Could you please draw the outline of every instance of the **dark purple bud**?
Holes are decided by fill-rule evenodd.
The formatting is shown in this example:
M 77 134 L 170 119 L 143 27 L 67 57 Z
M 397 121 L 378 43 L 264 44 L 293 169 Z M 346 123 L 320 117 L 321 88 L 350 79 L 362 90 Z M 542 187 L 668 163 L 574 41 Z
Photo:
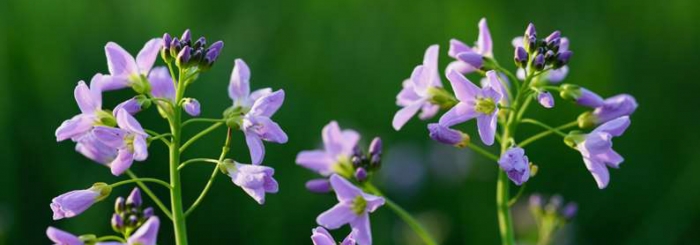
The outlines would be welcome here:
M 124 226 L 124 222 L 121 216 L 121 215 L 114 213 L 111 220 L 111 225 L 114 230 L 115 231 L 120 233 Z
M 125 199 L 122 197 L 118 197 L 115 201 L 115 212 L 118 213 L 122 213 L 125 209 Z
M 570 202 L 564 207 L 561 213 L 562 216 L 567 220 L 571 220 L 576 214 L 578 210 L 578 206 L 576 203 L 572 202 Z
M 545 62 L 544 55 L 540 54 L 536 55 L 538 56 L 535 56 L 533 63 L 534 68 L 539 71 L 543 70 L 545 65 Z
M 360 182 L 365 182 L 363 181 L 367 180 L 368 173 L 367 172 L 364 168 L 360 167 L 361 168 L 357 168 L 354 175 L 356 180 Z
M 480 69 L 483 65 L 484 59 L 483 61 L 483 56 L 477 53 L 473 52 L 465 52 L 457 54 L 457 59 L 466 63 L 470 65 L 475 68 Z
M 195 64 L 198 63 L 203 60 L 204 56 L 204 55 L 201 50 L 196 50 L 192 55 L 189 61 L 191 64 Z
M 381 155 L 372 155 L 371 159 L 370 160 L 370 166 L 374 167 L 378 167 L 381 163 Z
M 537 49 L 537 40 L 535 36 L 529 36 L 531 37 L 524 38 L 524 46 L 527 51 L 531 53 L 535 52 Z
M 193 49 L 198 50 L 196 49 L 202 48 L 206 46 L 206 41 L 205 37 L 200 37 L 193 45 Z
M 560 31 L 555 31 L 547 37 L 545 38 L 545 42 L 549 43 L 555 40 L 559 40 L 561 38 L 561 34 Z
M 169 49 L 171 44 L 172 40 L 171 36 L 167 33 L 166 32 L 163 36 L 162 41 L 163 39 L 163 48 L 165 49 Z
M 140 207 L 142 204 L 142 199 L 140 191 L 140 189 L 136 188 L 134 188 L 126 200 L 126 206 L 131 207 Z
M 149 207 L 143 210 L 143 220 L 147 220 L 148 219 L 154 215 L 154 209 L 151 207 Z
M 176 37 L 172 39 L 170 47 L 170 53 L 171 57 L 177 57 L 178 53 L 181 51 L 182 47 L 181 43 L 180 42 L 177 37 Z
M 558 53 L 555 67 L 558 68 L 568 64 L 569 61 L 572 55 L 572 52 L 567 50 L 568 51 L 565 51 Z
M 187 43 L 189 46 L 191 39 L 191 34 L 189 29 L 185 30 L 181 37 L 181 41 L 184 43 Z
M 332 189 L 332 188 L 328 179 L 320 178 L 322 179 L 314 179 L 307 181 L 305 185 L 308 190 L 315 193 L 329 193 Z
M 210 65 L 214 62 L 215 62 L 219 55 L 221 50 L 219 49 L 213 49 L 209 48 L 207 52 L 205 57 L 205 61 L 206 59 L 208 65 Z
M 372 155 L 381 155 L 382 153 L 382 142 L 381 138 L 377 137 L 375 137 L 372 141 L 369 147 L 369 154 Z
M 178 53 L 176 63 L 179 67 L 181 67 L 187 64 L 190 60 L 190 56 L 191 48 L 188 46 L 186 46 Z
M 515 48 L 514 60 L 516 64 L 516 66 L 521 67 L 525 67 L 527 63 L 528 59 L 528 54 L 526 50 L 521 46 L 519 46 Z
M 137 216 L 132 214 L 132 215 L 129 216 L 127 221 L 127 225 L 132 227 L 136 227 L 134 226 L 138 225 L 139 220 Z
M 358 146 L 360 145 L 355 145 L 353 148 L 353 156 L 358 156 L 358 157 L 363 155 L 363 153 L 360 147 Z
M 221 41 L 218 41 L 214 43 L 210 46 L 209 46 L 208 50 L 218 50 L 219 53 L 222 49 L 224 45 L 225 44 Z
M 524 38 L 532 37 L 536 37 L 536 30 L 534 24 L 530 23 L 529 24 L 526 29 Z
M 556 55 L 553 50 L 548 50 L 545 54 L 545 62 L 548 63 L 553 62 L 555 60 L 556 56 Z
M 542 199 L 541 195 L 537 194 L 532 194 L 529 199 L 529 206 L 532 208 L 541 208 L 542 206 Z
M 351 161 L 354 167 L 359 167 L 362 163 L 362 158 L 359 156 L 356 155 L 351 157 Z

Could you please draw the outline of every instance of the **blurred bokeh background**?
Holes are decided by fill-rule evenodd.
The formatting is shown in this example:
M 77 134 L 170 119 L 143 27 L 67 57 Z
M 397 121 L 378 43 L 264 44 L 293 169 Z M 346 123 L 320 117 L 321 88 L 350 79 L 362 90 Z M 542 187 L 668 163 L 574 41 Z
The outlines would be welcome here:
M 73 142 L 55 143 L 54 132 L 61 122 L 79 112 L 71 93 L 77 81 L 108 72 L 102 46 L 113 40 L 135 54 L 149 38 L 191 29 L 195 37 L 203 35 L 210 40 L 224 40 L 226 45 L 218 63 L 187 91 L 202 102 L 204 117 L 218 117 L 231 103 L 225 92 L 234 58 L 245 58 L 252 70 L 252 87 L 284 88 L 288 98 L 275 117 L 291 138 L 287 145 L 268 144 L 265 163 L 274 167 L 282 190 L 261 207 L 221 175 L 207 200 L 188 220 L 191 244 L 307 244 L 317 215 L 335 204 L 335 197 L 306 192 L 303 182 L 316 176 L 293 162 L 298 151 L 319 147 L 321 128 L 331 120 L 362 133 L 365 146 L 373 136 L 381 136 L 386 142 L 385 166 L 376 183 L 397 202 L 426 222 L 443 244 L 495 244 L 499 242 L 495 207 L 496 165 L 466 149 L 456 149 L 430 142 L 424 122 L 413 120 L 400 132 L 393 131 L 390 121 L 396 111 L 395 96 L 429 44 L 441 44 L 440 66 L 444 68 L 449 60 L 446 54 L 450 37 L 470 43 L 477 39 L 477 20 L 487 16 L 494 41 L 496 59 L 513 69 L 511 39 L 521 34 L 529 21 L 536 23 L 540 35 L 559 29 L 570 38 L 574 54 L 567 83 L 581 84 L 605 96 L 630 92 L 640 104 L 627 135 L 615 140 L 615 148 L 627 158 L 620 170 L 612 170 L 610 187 L 599 191 L 579 155 L 553 136 L 527 147 L 529 158 L 540 166 L 540 173 L 529 182 L 526 193 L 559 194 L 580 204 L 580 212 L 558 239 L 559 244 L 695 244 L 700 238 L 700 159 L 697 67 L 700 63 L 698 50 L 700 2 L 688 0 L 644 1 L 415 1 L 381 0 L 329 1 L 319 0 L 261 1 L 100 1 L 0 0 L 0 244 L 48 244 L 44 229 L 50 225 L 78 233 L 112 234 L 109 226 L 113 197 L 128 194 L 128 188 L 117 189 L 111 198 L 73 219 L 51 221 L 50 198 L 70 190 L 85 188 L 98 181 L 111 182 L 119 180 L 102 167 L 75 153 Z M 371 215 L 375 244 L 420 244 L 405 225 L 386 207 Z M 167 152 L 161 144 L 153 144 L 149 161 L 135 164 L 133 170 L 143 176 L 167 177 Z M 584 110 L 559 99 L 554 110 L 534 109 L 531 114 L 555 125 L 570 121 Z M 190 167 L 184 177 L 186 204 L 193 202 L 211 172 L 210 164 Z M 188 151 L 185 157 L 217 157 L 225 130 L 219 130 Z M 532 241 L 534 226 L 523 200 L 514 209 L 517 233 L 524 242 Z M 138 116 L 147 128 L 164 131 L 166 127 L 153 109 Z M 236 133 L 233 157 L 248 162 L 248 155 L 241 135 Z M 105 94 L 105 103 L 109 108 L 130 96 L 130 90 Z M 172 244 L 170 223 L 163 222 L 159 244 Z M 520 137 L 540 131 L 537 127 L 523 126 Z M 475 136 L 473 123 L 462 127 Z M 334 233 L 339 238 L 349 231 L 344 228 Z M 167 194 L 154 187 L 165 200 Z

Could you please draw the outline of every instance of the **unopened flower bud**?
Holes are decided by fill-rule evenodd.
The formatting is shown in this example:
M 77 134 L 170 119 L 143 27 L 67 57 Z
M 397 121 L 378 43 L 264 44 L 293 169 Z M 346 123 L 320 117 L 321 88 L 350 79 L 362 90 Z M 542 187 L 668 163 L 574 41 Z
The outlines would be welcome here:
M 535 70 L 539 71 L 543 70 L 545 66 L 545 62 L 544 55 L 540 53 L 536 55 L 533 61 L 533 65 L 535 69 Z
M 528 60 L 529 56 L 527 52 L 522 46 L 519 46 L 515 48 L 514 60 L 516 65 L 517 66 L 522 68 L 526 67 Z
M 356 155 L 351 157 L 351 162 L 354 167 L 358 167 L 361 166 L 362 162 L 362 160 L 361 156 Z
M 206 47 L 206 38 L 204 37 L 200 37 L 193 45 L 193 49 L 197 50 L 197 49 L 201 48 Z
M 190 45 L 191 39 L 191 33 L 189 29 L 185 30 L 181 37 L 181 42 L 186 43 L 184 44 Z
M 125 199 L 122 197 L 118 197 L 115 201 L 115 205 L 114 210 L 115 208 L 115 213 L 121 213 L 125 211 Z
M 381 164 L 381 155 L 372 155 L 371 159 L 370 160 L 370 166 L 374 168 L 378 168 Z
M 328 193 L 333 190 L 328 179 L 320 178 L 322 179 L 313 179 L 306 182 L 305 187 L 310 191 L 316 193 L 322 193 L 320 194 L 327 193 Z
M 113 215 L 111 221 L 111 225 L 114 231 L 120 233 L 124 227 L 124 222 L 121 215 L 120 215 L 116 213 L 114 214 Z
M 556 54 L 551 50 L 549 50 L 545 52 L 545 56 L 544 57 L 545 59 L 545 63 L 550 64 L 554 62 L 556 58 Z
M 473 52 L 465 52 L 457 54 L 457 59 L 464 62 L 477 69 L 481 69 L 483 65 L 484 61 L 483 56 L 477 53 Z
M 578 206 L 576 203 L 572 202 L 569 202 L 562 210 L 561 215 L 567 220 L 571 220 L 576 214 L 578 210 Z
M 585 129 L 586 128 L 591 128 L 596 125 L 597 120 L 593 113 L 589 111 L 587 111 L 578 116 L 577 120 L 579 128 Z
M 568 50 L 558 53 L 555 63 L 555 68 L 559 68 L 569 63 L 569 61 L 573 53 L 571 53 L 573 52 Z
M 136 188 L 135 187 L 127 198 L 125 203 L 127 208 L 138 207 L 140 207 L 142 204 L 142 199 L 140 191 L 140 189 Z
M 188 64 L 193 65 L 199 65 L 199 63 L 203 60 L 204 56 L 204 54 L 201 49 L 194 51 L 194 52 L 191 57 Z
M 532 36 L 528 38 L 523 39 L 525 40 L 525 44 L 524 47 L 529 53 L 533 53 L 537 51 L 537 41 L 536 37 Z
M 178 53 L 181 51 L 182 47 L 182 46 L 178 38 L 176 37 L 172 39 L 170 46 L 170 56 L 173 57 L 177 57 Z
M 529 23 L 527 27 L 525 32 L 525 36 L 523 37 L 529 37 L 533 36 L 536 37 L 536 29 L 534 25 L 535 24 Z
M 151 207 L 147 207 L 149 208 L 144 209 L 142 213 L 143 217 L 141 217 L 145 220 L 146 220 L 153 216 L 154 214 L 154 209 Z
M 200 104 L 196 99 L 192 98 L 185 98 L 183 104 L 183 108 L 187 114 L 188 114 L 195 117 L 200 115 Z
M 518 147 L 514 147 L 509 149 L 504 153 L 501 156 L 498 161 L 499 166 L 505 171 L 509 179 L 514 183 L 519 186 L 526 182 L 530 177 L 530 166 L 528 158 L 525 154 L 525 152 L 522 148 Z
M 559 48 L 561 37 L 561 32 L 559 31 L 555 31 L 547 37 L 545 38 L 545 42 L 548 48 L 557 51 Z
M 170 54 L 170 48 L 172 40 L 171 36 L 167 33 L 166 32 L 163 36 L 162 41 L 163 39 L 163 46 L 160 52 L 162 59 L 166 61 L 166 62 L 170 62 L 170 61 L 172 57 Z
M 372 141 L 369 147 L 369 154 L 372 155 L 381 155 L 382 153 L 382 142 L 381 138 L 377 137 L 375 137 Z
M 604 101 L 600 96 L 593 92 L 589 90 L 576 85 L 570 84 L 562 84 L 560 87 L 560 95 L 563 99 L 575 101 L 577 104 L 588 107 L 593 108 L 597 108 L 603 105 Z
M 463 138 L 463 133 L 459 131 L 442 125 L 438 123 L 432 123 L 428 125 L 429 134 L 430 138 L 438 142 L 449 145 L 456 145 L 462 142 Z
M 548 91 L 538 92 L 537 98 L 538 102 L 544 107 L 549 109 L 554 107 L 554 102 L 555 104 L 552 94 Z
M 176 65 L 181 68 L 186 66 L 190 60 L 190 56 L 191 48 L 188 46 L 186 46 L 178 53 L 176 61 Z
M 360 167 L 361 168 L 357 168 L 354 174 L 355 179 L 360 182 L 365 182 L 363 181 L 367 180 L 368 174 L 366 170 L 364 168 Z
M 134 214 L 130 215 L 129 215 L 127 220 L 126 223 L 129 226 L 134 227 L 138 225 L 139 221 L 138 217 Z

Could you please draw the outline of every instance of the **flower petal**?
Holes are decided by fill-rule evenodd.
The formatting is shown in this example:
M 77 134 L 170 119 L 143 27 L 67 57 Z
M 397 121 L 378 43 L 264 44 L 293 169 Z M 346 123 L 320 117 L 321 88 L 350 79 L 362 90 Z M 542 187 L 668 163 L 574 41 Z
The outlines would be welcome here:
M 146 137 L 141 135 L 136 135 L 135 137 L 134 135 L 133 148 L 134 152 L 133 154 L 134 160 L 139 161 L 143 161 L 147 159 L 148 155 L 148 147 Z
M 372 239 L 371 228 L 368 214 L 363 214 L 351 222 L 350 224 L 354 231 L 356 230 L 354 237 L 356 241 L 359 245 L 372 245 Z
M 76 139 L 88 132 L 93 126 L 95 122 L 96 118 L 91 115 L 80 114 L 75 116 L 72 118 L 63 122 L 57 129 L 55 133 L 56 138 L 58 142 L 68 139 Z
M 241 59 L 236 59 L 234 67 L 231 75 L 230 82 L 228 90 L 229 96 L 232 100 L 236 100 L 241 99 L 248 97 L 250 90 L 249 82 L 250 76 L 250 72 L 249 68 L 245 62 Z
M 52 227 L 48 227 L 46 233 L 49 239 L 53 242 L 57 244 L 64 245 L 82 245 L 84 244 L 78 237 L 74 235 L 59 229 Z
M 497 111 L 496 111 L 490 115 L 480 115 L 477 119 L 478 132 L 483 143 L 490 146 L 494 143 L 495 135 L 497 124 Z
M 296 163 L 299 165 L 319 173 L 324 176 L 327 176 L 333 173 L 332 166 L 334 163 L 334 159 L 328 155 L 325 151 L 319 150 L 314 150 L 310 151 L 303 151 L 298 154 L 296 158 Z
M 92 133 L 97 140 L 106 146 L 113 148 L 120 148 L 125 146 L 125 142 L 124 140 L 128 132 L 122 129 L 104 126 L 96 126 L 92 132 Z
M 264 159 L 265 151 L 264 146 L 262 141 L 258 135 L 249 133 L 245 133 L 246 142 L 248 146 L 251 157 L 251 160 L 252 164 L 256 164 L 257 165 L 261 163 L 262 163 L 263 157 Z
M 330 209 L 322 213 L 317 217 L 316 222 L 320 225 L 325 227 L 329 229 L 335 229 L 339 228 L 343 225 L 348 223 L 357 217 L 347 204 L 339 203 Z
M 118 176 L 125 172 L 125 171 L 129 169 L 133 162 L 133 153 L 126 149 L 120 149 L 116 158 L 109 164 L 111 171 L 113 175 Z
M 109 42 L 105 47 L 105 51 L 108 63 L 108 69 L 113 76 L 120 75 L 129 75 L 138 73 L 138 67 L 133 57 L 125 50 L 117 44 L 113 42 Z
M 74 91 L 74 96 L 77 103 L 80 109 L 83 114 L 93 114 L 97 110 L 101 109 L 101 100 L 100 96 L 95 93 L 88 87 L 84 81 L 79 81 L 79 82 Z
M 480 90 L 477 86 L 470 81 L 460 73 L 454 70 L 448 71 L 447 77 L 451 84 L 457 98 L 461 101 L 466 102 L 473 101 L 478 94 Z
M 593 132 L 604 132 L 608 133 L 613 136 L 620 136 L 624 133 L 631 123 L 631 122 L 628 116 L 623 116 L 605 123 L 596 128 Z
M 444 114 L 443 114 L 439 120 L 439 124 L 440 124 L 446 127 L 450 127 L 457 124 L 470 120 L 474 118 L 478 115 L 474 108 L 473 104 L 469 104 L 462 102 L 460 102 L 452 108 Z
M 244 127 L 247 133 L 255 134 L 265 141 L 283 144 L 287 142 L 288 138 L 286 134 L 279 125 L 267 117 L 263 116 L 247 116 L 244 120 Z
M 325 148 L 328 153 L 332 155 L 350 155 L 353 149 L 359 140 L 360 137 L 358 133 L 352 130 L 341 130 L 337 122 L 336 121 L 332 121 L 322 129 L 322 136 Z
M 162 46 L 162 39 L 158 38 L 153 38 L 147 42 L 137 55 L 136 59 L 136 63 L 141 75 L 147 75 L 153 66 L 158 56 L 160 50 Z
M 157 245 L 157 238 L 160 222 L 158 216 L 153 216 L 147 220 L 139 229 L 130 236 L 128 240 L 128 244 L 149 245 Z
M 336 243 L 333 239 L 333 238 L 327 230 L 322 227 L 317 227 L 312 230 L 313 235 L 312 233 L 311 240 L 312 238 L 313 245 L 336 245 Z
M 330 177 L 330 181 L 337 198 L 341 202 L 349 202 L 354 200 L 358 196 L 362 195 L 363 193 L 359 188 L 354 185 L 344 178 L 336 174 L 335 174 Z
M 479 35 L 477 41 L 477 46 L 481 54 L 488 57 L 493 57 L 492 48 L 492 41 L 490 31 L 487 24 L 486 18 L 482 18 L 479 23 Z
M 130 114 L 125 110 L 124 111 L 123 109 L 116 112 L 116 117 L 117 123 L 119 127 L 132 133 L 139 134 L 144 136 L 148 136 L 147 135 L 142 127 L 138 121 Z
M 392 125 L 395 130 L 400 130 L 407 122 L 411 118 L 418 112 L 425 103 L 425 101 L 423 100 L 418 100 L 409 105 L 402 108 L 398 111 L 396 113 L 392 121 Z
M 283 103 L 285 98 L 285 94 L 284 90 L 280 89 L 270 94 L 264 96 L 256 100 L 255 101 L 250 111 L 251 115 L 270 117 L 280 108 Z
M 174 101 L 176 96 L 175 92 L 175 81 L 170 77 L 169 71 L 167 67 L 160 66 L 152 69 L 148 76 L 148 78 L 151 88 L 151 93 L 154 97 L 168 99 Z
M 457 54 L 465 52 L 473 52 L 472 49 L 461 41 L 456 39 L 451 39 L 449 48 L 448 52 L 448 56 L 454 58 L 456 58 Z
M 583 159 L 586 166 L 593 176 L 596 182 L 599 189 L 605 189 L 609 182 L 609 174 L 608 170 L 604 164 L 585 157 Z

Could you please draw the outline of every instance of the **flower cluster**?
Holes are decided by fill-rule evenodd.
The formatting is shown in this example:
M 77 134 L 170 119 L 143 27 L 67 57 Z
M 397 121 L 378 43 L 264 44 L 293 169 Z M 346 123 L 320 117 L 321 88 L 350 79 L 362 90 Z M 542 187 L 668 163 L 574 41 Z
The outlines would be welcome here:
M 89 84 L 80 80 L 73 93 L 81 113 L 63 122 L 56 132 L 57 141 L 71 140 L 76 143 L 76 151 L 96 162 L 110 168 L 112 175 L 121 176 L 126 173 L 130 179 L 111 184 L 97 183 L 88 189 L 68 192 L 53 199 L 51 205 L 55 220 L 77 216 L 96 203 L 107 198 L 114 187 L 134 183 L 139 184 L 165 215 L 173 220 L 177 244 L 186 244 L 185 216 L 199 205 L 219 171 L 229 176 L 234 184 L 240 187 L 258 203 L 264 204 L 266 193 L 276 193 L 279 185 L 273 177 L 274 171 L 271 167 L 261 166 L 265 153 L 263 142 L 287 143 L 287 135 L 271 118 L 282 105 L 285 97 L 284 91 L 265 88 L 250 92 L 250 71 L 244 60 L 236 59 L 229 83 L 228 93 L 233 105 L 223 112 L 222 118 L 193 118 L 183 122 L 183 112 L 193 117 L 201 116 L 201 105 L 197 99 L 185 96 L 186 89 L 216 62 L 223 48 L 223 41 L 218 41 L 209 45 L 203 36 L 193 42 L 190 31 L 186 30 L 179 39 L 168 34 L 149 40 L 135 57 L 113 41 L 105 46 L 109 74 L 95 74 Z M 152 208 L 142 208 L 141 190 L 135 189 L 128 198 L 117 198 L 111 227 L 124 238 L 85 236 L 77 237 L 50 227 L 47 233 L 52 241 L 61 244 L 155 244 L 159 222 Z M 207 162 L 216 164 L 213 174 L 197 200 L 186 211 L 182 205 L 180 173 L 191 162 Z M 147 161 L 151 142 L 162 141 L 170 152 L 170 183 L 154 178 L 139 178 L 130 169 L 134 161 Z M 200 158 L 180 161 L 182 152 L 202 137 L 222 126 L 229 127 L 221 155 L 218 159 Z M 251 164 L 240 163 L 225 157 L 229 151 L 232 130 L 239 130 L 245 137 L 250 152 Z M 158 112 L 168 124 L 171 131 L 167 133 L 160 133 L 144 128 L 135 116 L 152 106 L 156 107 Z M 105 92 L 131 87 L 135 95 L 110 109 L 103 106 L 102 97 Z M 171 210 L 144 184 L 147 182 L 161 185 L 170 191 Z M 213 124 L 185 141 L 182 132 L 185 126 L 196 122 Z M 165 66 L 154 66 L 160 54 Z
M 546 204 L 540 194 L 532 194 L 529 199 L 529 208 L 539 228 L 539 235 L 540 244 L 548 244 L 555 233 L 562 228 L 573 219 L 578 211 L 578 205 L 574 202 L 564 203 L 563 198 L 559 195 L 552 195 Z
M 382 142 L 380 138 L 373 139 L 366 155 L 357 144 L 361 136 L 354 130 L 341 130 L 337 122 L 333 121 L 323 128 L 322 135 L 324 146 L 323 150 L 302 151 L 297 156 L 296 163 L 328 178 L 315 179 L 307 182 L 306 186 L 311 192 L 320 193 L 334 191 L 339 203 L 317 217 L 317 223 L 322 227 L 314 229 L 312 239 L 315 245 L 335 244 L 334 240 L 323 227 L 329 229 L 337 229 L 346 224 L 351 225 L 352 231 L 342 244 L 351 244 L 368 245 L 372 244 L 372 239 L 370 226 L 369 215 L 385 203 L 385 198 L 376 195 L 376 191 L 372 191 L 372 187 L 369 181 L 371 177 L 381 166 Z M 362 189 L 350 182 L 351 179 L 363 187 Z

